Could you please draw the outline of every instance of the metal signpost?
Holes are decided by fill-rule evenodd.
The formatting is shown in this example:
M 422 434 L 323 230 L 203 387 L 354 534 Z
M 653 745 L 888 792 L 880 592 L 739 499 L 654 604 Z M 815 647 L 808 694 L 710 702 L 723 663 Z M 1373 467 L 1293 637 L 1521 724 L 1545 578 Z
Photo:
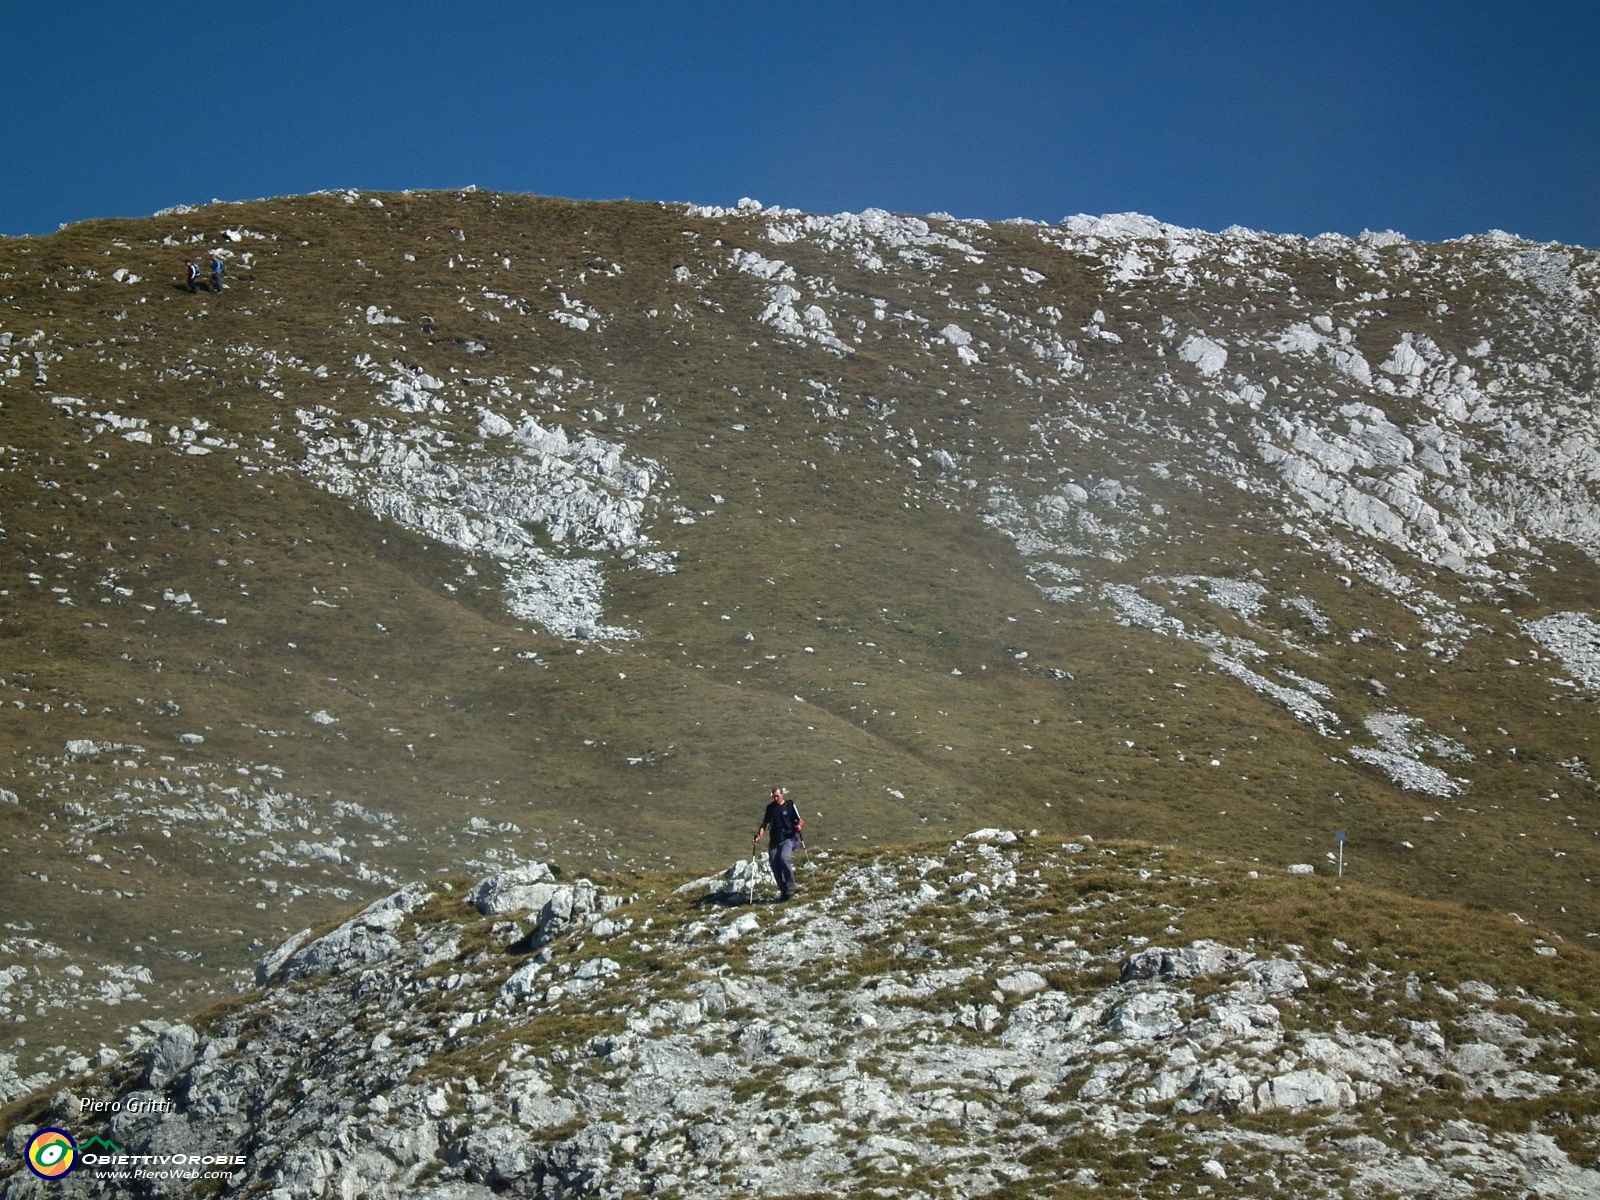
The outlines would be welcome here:
M 1336 832 L 1335 837 L 1337 845 L 1338 857 L 1338 877 L 1342 878 L 1344 863 L 1344 846 L 1346 841 L 1347 833 L 1346 829 L 1341 829 Z

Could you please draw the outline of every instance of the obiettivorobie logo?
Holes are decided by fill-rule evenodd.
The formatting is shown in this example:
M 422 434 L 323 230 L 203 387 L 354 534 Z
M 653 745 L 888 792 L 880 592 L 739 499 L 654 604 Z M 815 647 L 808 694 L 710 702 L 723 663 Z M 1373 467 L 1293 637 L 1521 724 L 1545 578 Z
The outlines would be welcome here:
M 105 1179 L 173 1179 L 190 1181 L 201 1179 L 226 1179 L 248 1163 L 248 1154 L 130 1154 L 114 1142 L 97 1135 L 80 1144 L 67 1131 L 56 1128 L 40 1129 L 31 1136 L 25 1151 L 27 1165 L 34 1175 L 47 1180 L 63 1179 L 80 1166 L 93 1169 Z
M 29 1169 L 37 1176 L 47 1179 L 62 1179 L 80 1165 L 92 1165 L 123 1154 L 122 1148 L 109 1140 L 96 1136 L 79 1145 L 69 1133 L 56 1127 L 38 1130 L 29 1141 L 25 1154 Z
M 34 1175 L 47 1180 L 60 1179 L 71 1173 L 78 1163 L 78 1147 L 76 1141 L 65 1131 L 54 1127 L 38 1130 L 31 1138 L 26 1148 L 27 1165 Z

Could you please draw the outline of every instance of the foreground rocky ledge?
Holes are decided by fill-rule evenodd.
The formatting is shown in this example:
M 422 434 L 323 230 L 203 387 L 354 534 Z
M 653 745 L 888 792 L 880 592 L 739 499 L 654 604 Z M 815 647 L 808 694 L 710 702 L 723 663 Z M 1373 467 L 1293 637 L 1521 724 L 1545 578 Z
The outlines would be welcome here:
M 1047 842 L 987 829 L 955 842 L 878 855 L 818 853 L 802 865 L 800 899 L 778 906 L 750 866 L 673 887 L 641 876 L 626 895 L 534 863 L 479 882 L 406 887 L 317 938 L 303 932 L 261 961 L 261 994 L 157 1034 L 137 1062 L 109 1066 L 23 1112 L 7 1136 L 12 1165 L 39 1126 L 105 1138 L 127 1155 L 242 1155 L 247 1163 L 231 1180 L 115 1180 L 92 1164 L 55 1183 L 15 1169 L 0 1197 L 224 1195 L 485 1200 L 492 1196 L 1079 1195 L 1097 1193 L 1600 1197 L 1596 1071 L 1592 956 L 1494 925 L 1473 944 L 1421 950 L 1404 940 L 1411 902 L 1352 893 L 1327 880 L 1256 870 L 1140 846 Z M 1348 919 L 1348 938 L 1271 939 L 1266 928 L 1301 937 Z

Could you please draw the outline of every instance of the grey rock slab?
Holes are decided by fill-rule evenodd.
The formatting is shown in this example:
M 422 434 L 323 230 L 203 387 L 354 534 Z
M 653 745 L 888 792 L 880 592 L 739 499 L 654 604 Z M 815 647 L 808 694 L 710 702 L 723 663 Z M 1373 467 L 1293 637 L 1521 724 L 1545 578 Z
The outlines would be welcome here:
M 1129 1064 L 1123 1061 L 1114 1059 L 1098 1063 L 1093 1069 L 1089 1078 L 1079 1087 L 1078 1098 L 1084 1101 L 1094 1101 L 1104 1099 L 1112 1093 L 1114 1085 L 1129 1070 Z
M 463 1167 L 470 1181 L 502 1186 L 511 1183 L 527 1173 L 538 1162 L 538 1144 L 520 1129 L 504 1126 L 492 1126 L 473 1131 L 447 1148 L 446 1160 L 452 1164 Z
M 1231 1109 L 1247 1113 L 1255 1111 L 1255 1085 L 1251 1079 L 1234 1068 L 1225 1064 L 1216 1064 L 1201 1069 L 1186 1086 L 1186 1095 L 1174 1103 L 1174 1112 L 1191 1113 Z
M 201 1118 L 230 1117 L 248 1107 L 259 1094 L 259 1079 L 256 1072 L 246 1063 L 233 1058 L 220 1058 L 199 1062 L 191 1069 L 184 1099 L 190 1113 Z
M 1341 1034 L 1335 1037 L 1306 1035 L 1301 1038 L 1301 1048 L 1305 1055 L 1328 1069 L 1351 1076 L 1392 1084 L 1402 1083 L 1407 1067 L 1406 1058 L 1398 1046 L 1386 1039 L 1362 1035 Z
M 112 1140 L 123 1146 L 143 1145 L 150 1130 L 162 1120 L 163 1114 L 161 1110 L 169 1104 L 169 1099 L 163 1093 L 139 1090 L 120 1096 L 122 1109 L 112 1115 L 109 1125 Z
M 1503 1048 L 1491 1042 L 1474 1042 L 1458 1045 L 1451 1055 L 1452 1065 L 1456 1071 L 1466 1076 L 1490 1075 L 1508 1070 L 1512 1065 Z
M 318 1147 L 301 1145 L 290 1147 L 274 1167 L 272 1181 L 278 1186 L 271 1195 L 277 1198 L 281 1192 L 283 1200 L 298 1200 L 302 1197 L 318 1197 L 323 1195 L 327 1184 L 335 1169 L 335 1160 L 331 1151 Z
M 403 923 L 407 915 L 431 898 L 432 894 L 419 884 L 407 887 L 374 903 L 333 931 L 292 953 L 281 967 L 282 979 L 289 981 L 312 975 L 337 974 L 397 955 L 403 947 L 394 933 Z
M 1558 1076 L 1523 1070 L 1516 1070 L 1490 1080 L 1483 1089 L 1490 1095 L 1498 1099 L 1535 1099 L 1552 1093 L 1562 1087 L 1562 1079 Z
M 741 915 L 724 928 L 717 936 L 715 940 L 720 944 L 728 944 L 739 939 L 746 934 L 755 933 L 760 929 L 760 922 L 754 913 L 747 913 Z
M 536 961 L 530 961 L 517 968 L 507 979 L 498 993 L 498 1000 L 504 1004 L 514 1004 L 526 1001 L 542 990 L 542 986 L 536 981 L 546 965 Z
M 1189 1000 L 1188 994 L 1160 991 L 1136 993 L 1112 1008 L 1105 1020 L 1106 1027 L 1119 1038 L 1128 1041 L 1151 1041 L 1170 1036 L 1183 1027 L 1184 1021 L 1179 1011 L 1180 1005 Z
M 400 1169 L 432 1162 L 440 1146 L 438 1125 L 433 1121 L 422 1119 L 410 1121 L 402 1125 L 371 1124 L 361 1129 L 359 1137 L 386 1156 Z
M 1029 996 L 1045 989 L 1049 986 L 1048 980 L 1042 975 L 1032 970 L 1023 970 L 1001 977 L 996 984 L 999 990 L 1008 995 L 1020 998 Z
M 291 935 L 271 951 L 260 959 L 255 970 L 255 979 L 257 986 L 264 986 L 274 978 L 283 965 L 306 941 L 311 936 L 312 930 L 307 927 Z
M 21 1155 L 26 1147 L 28 1142 L 41 1126 L 35 1124 L 25 1123 L 13 1127 L 7 1134 L 5 1145 L 7 1156 L 16 1157 Z
M 1282 1017 L 1277 1008 L 1269 1004 L 1257 1003 L 1244 996 L 1232 995 L 1221 998 L 1210 1006 L 1210 1017 L 1220 1031 L 1230 1036 L 1239 1037 L 1259 1036 L 1263 1031 L 1273 1031 L 1274 1035 L 1281 1024 Z
M 19 1169 L 6 1181 L 4 1190 L 0 1192 L 0 1200 L 56 1200 L 61 1197 L 72 1198 L 89 1195 L 87 1180 L 68 1176 L 67 1180 L 57 1181 L 41 1179 L 25 1169 Z
M 1265 996 L 1286 997 L 1309 989 L 1309 983 L 1303 970 L 1295 963 L 1281 958 L 1248 963 L 1245 967 L 1246 974 Z
M 1233 971 L 1243 967 L 1255 957 L 1251 952 L 1229 947 L 1210 940 L 1197 940 L 1187 947 L 1176 949 L 1149 947 L 1130 957 L 1121 968 L 1122 982 L 1145 980 L 1182 981 L 1198 977 Z
M 408 1193 L 411 1200 L 498 1200 L 498 1194 L 490 1188 L 480 1184 L 462 1181 L 452 1181 L 432 1186 L 416 1188 Z
M 149 1049 L 143 1078 L 146 1085 L 153 1089 L 160 1089 L 194 1065 L 199 1044 L 199 1036 L 193 1028 L 187 1025 L 171 1025 L 156 1037 Z
M 558 1128 L 576 1119 L 579 1114 L 579 1108 L 573 1100 L 562 1097 L 542 1095 L 525 1095 L 515 1102 L 515 1117 L 520 1124 L 536 1131 Z
M 620 964 L 608 957 L 586 960 L 574 973 L 573 978 L 581 980 L 586 979 L 593 979 L 610 978 L 619 974 L 621 970 Z
M 1462 1018 L 1461 1023 L 1477 1032 L 1484 1041 L 1507 1047 L 1513 1047 L 1526 1042 L 1527 1022 L 1516 1015 L 1487 1009 L 1473 1012 Z

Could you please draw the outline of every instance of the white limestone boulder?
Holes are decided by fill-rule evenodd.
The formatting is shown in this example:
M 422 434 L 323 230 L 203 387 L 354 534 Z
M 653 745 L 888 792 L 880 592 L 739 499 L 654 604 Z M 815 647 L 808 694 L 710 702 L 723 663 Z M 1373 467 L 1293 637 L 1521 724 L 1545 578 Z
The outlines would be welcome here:
M 1311 1108 L 1343 1109 L 1354 1106 L 1358 1097 L 1350 1084 L 1313 1069 L 1303 1069 L 1267 1080 L 1258 1087 L 1256 1093 L 1256 1105 L 1262 1111 L 1277 1109 L 1298 1112 Z
M 1152 1041 L 1167 1037 L 1178 1031 L 1185 1023 L 1179 1011 L 1180 995 L 1163 991 L 1138 992 L 1113 1007 L 1104 1021 L 1106 1027 L 1124 1041 L 1139 1042 Z
M 514 912 L 537 911 L 544 907 L 559 886 L 549 864 L 534 862 L 499 872 L 479 882 L 467 895 L 466 900 L 486 917 Z

